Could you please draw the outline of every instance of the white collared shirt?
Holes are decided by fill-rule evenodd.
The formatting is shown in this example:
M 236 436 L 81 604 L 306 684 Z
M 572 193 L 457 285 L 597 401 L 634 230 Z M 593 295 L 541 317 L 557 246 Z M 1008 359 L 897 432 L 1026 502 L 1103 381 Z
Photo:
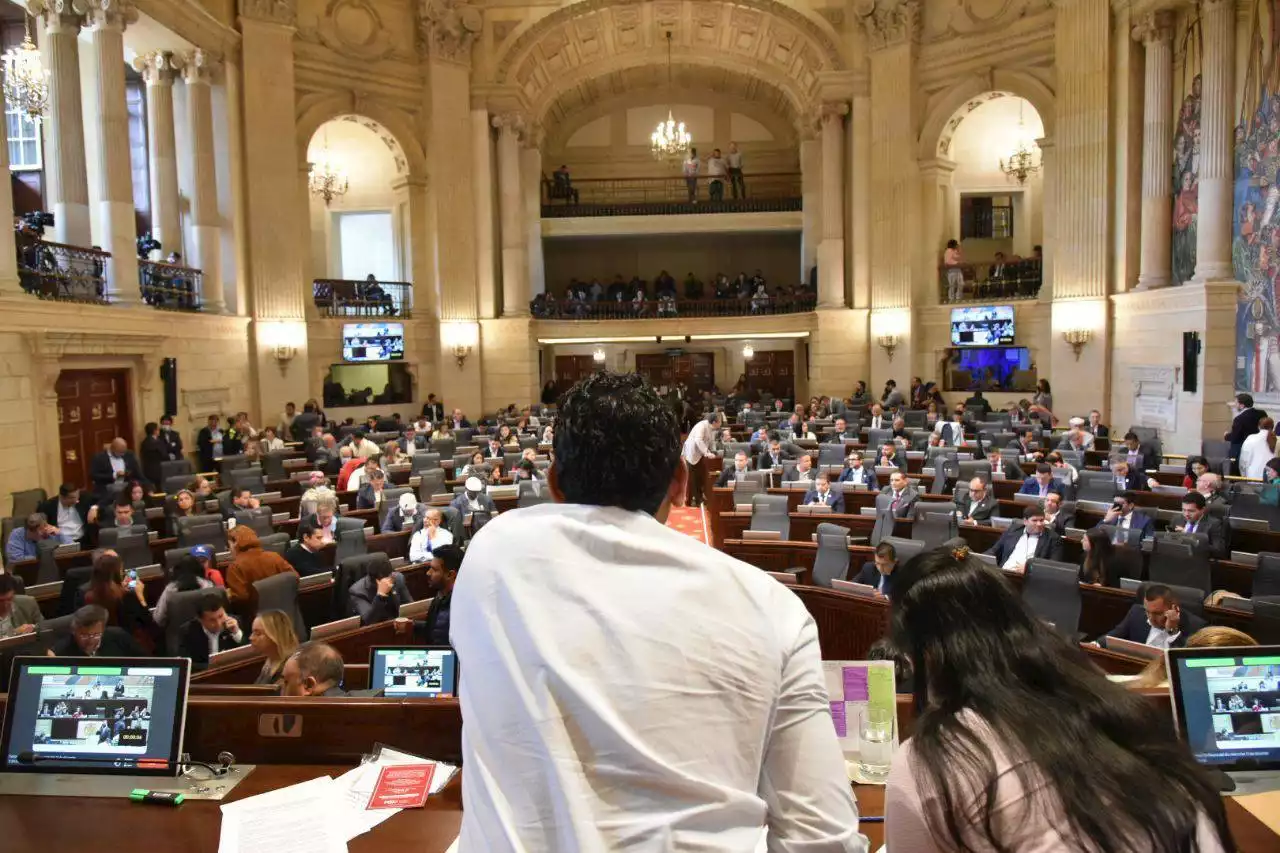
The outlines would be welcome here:
M 683 458 L 690 465 L 698 464 L 704 457 L 711 455 L 711 449 L 715 439 L 715 428 L 708 420 L 702 419 L 690 431 L 683 448 Z
M 123 457 L 109 453 L 108 456 L 111 467 L 114 474 L 119 474 L 123 473 L 127 470 L 125 461 Z
M 546 504 L 499 516 L 470 544 L 452 601 L 451 640 L 470 673 L 461 682 L 465 807 L 458 849 L 491 853 L 583 853 L 587 851 L 754 850 L 767 820 L 772 851 L 866 851 L 828 708 L 814 622 L 796 596 L 764 573 L 663 525 L 645 513 L 570 504 Z M 716 601 L 696 619 L 688 619 L 690 601 Z M 510 560 L 512 542 L 521 542 L 521 560 Z
M 410 542 L 409 553 L 410 563 L 420 563 L 431 559 L 434 549 L 446 545 L 452 544 L 454 540 L 451 532 L 443 527 L 437 527 L 433 530 L 425 525 L 413 534 Z
M 1024 565 L 1035 556 L 1035 551 L 1039 536 L 1024 532 L 1013 551 L 1003 565 L 1002 568 L 1006 570 L 1012 570 Z
M 59 529 L 59 541 L 63 544 L 71 544 L 78 541 L 83 534 L 83 523 L 75 506 L 65 506 L 59 501 L 57 508 L 57 525 Z
M 1145 645 L 1163 649 L 1168 649 L 1180 634 L 1180 631 L 1170 635 L 1166 630 L 1156 627 L 1149 622 L 1150 629 L 1147 637 L 1145 641 Z

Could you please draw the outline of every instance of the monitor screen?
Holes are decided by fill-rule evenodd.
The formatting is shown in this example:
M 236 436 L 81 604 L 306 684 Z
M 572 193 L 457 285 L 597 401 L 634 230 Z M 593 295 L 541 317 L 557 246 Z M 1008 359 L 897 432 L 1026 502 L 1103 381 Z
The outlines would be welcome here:
M 420 646 L 416 647 L 379 647 L 371 649 L 369 669 L 369 688 L 383 691 L 386 697 L 418 697 L 457 696 L 458 664 L 456 653 L 449 646 Z
M 1175 649 L 1169 651 L 1170 681 L 1180 731 L 1199 763 L 1227 769 L 1280 769 L 1280 646 L 1258 647 Z
M 178 774 L 188 686 L 190 660 L 178 659 L 17 657 L 14 661 L 0 750 L 0 769 L 6 772 L 111 774 L 173 776 Z
M 343 325 L 343 359 L 347 362 L 376 362 L 404 359 L 404 344 L 403 323 L 358 323 Z
M 1025 347 L 954 347 L 947 350 L 947 358 L 944 376 L 944 390 L 955 391 L 996 391 L 1033 393 L 1036 389 L 1036 376 L 1030 351 Z
M 951 314 L 951 343 L 956 346 L 985 346 L 1010 345 L 1014 343 L 1014 310 L 1012 306 L 953 307 Z

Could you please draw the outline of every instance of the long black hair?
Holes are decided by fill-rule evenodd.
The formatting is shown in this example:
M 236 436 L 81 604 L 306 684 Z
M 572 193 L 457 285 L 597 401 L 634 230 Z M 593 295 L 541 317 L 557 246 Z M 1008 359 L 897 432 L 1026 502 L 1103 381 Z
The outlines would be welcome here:
M 190 591 L 202 588 L 198 580 L 205 579 L 205 573 L 202 565 L 196 558 L 190 555 L 186 555 L 177 561 L 172 570 L 172 581 L 175 585 L 178 592 Z
M 1149 699 L 1108 681 L 1076 647 L 1034 615 L 1001 576 L 961 550 L 938 549 L 918 555 L 899 569 L 892 606 L 894 641 L 912 657 L 919 712 L 910 743 L 918 758 L 914 779 L 923 799 L 937 798 L 941 808 L 926 817 L 930 832 L 943 846 L 969 852 L 975 842 L 1001 852 L 1017 849 L 1018 837 L 997 837 L 997 758 L 991 739 L 996 737 L 1029 800 L 1014 822 L 1061 808 L 1067 820 L 1062 835 L 1079 837 L 1081 849 L 1109 853 L 1141 848 L 1160 853 L 1193 851 L 1201 813 L 1212 823 L 1225 850 L 1234 850 L 1218 788 Z M 975 715 L 986 725 L 975 729 Z
M 1089 541 L 1090 549 L 1085 556 L 1082 564 L 1080 578 L 1082 582 L 1108 585 L 1108 567 L 1113 557 L 1114 551 L 1114 546 L 1106 531 L 1095 527 L 1086 531 L 1085 536 Z

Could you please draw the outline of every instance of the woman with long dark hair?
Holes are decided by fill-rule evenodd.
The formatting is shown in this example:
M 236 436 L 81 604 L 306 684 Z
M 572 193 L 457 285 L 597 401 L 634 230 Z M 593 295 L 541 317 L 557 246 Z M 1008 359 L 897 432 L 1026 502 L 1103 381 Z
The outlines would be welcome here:
M 1099 853 L 1213 853 L 1234 848 L 1218 787 L 1174 735 L 1169 719 L 1149 700 L 1107 680 L 1078 648 L 1032 613 L 999 574 L 960 549 L 927 551 L 900 567 L 892 604 L 894 641 L 913 659 L 918 715 L 911 737 L 895 756 L 886 791 L 886 848 L 894 852 L 1087 850 Z
M 1082 583 L 1115 587 L 1119 587 L 1119 568 L 1114 545 L 1105 530 L 1095 527 L 1086 531 L 1081 543 L 1084 554 L 1081 566 L 1080 579 Z

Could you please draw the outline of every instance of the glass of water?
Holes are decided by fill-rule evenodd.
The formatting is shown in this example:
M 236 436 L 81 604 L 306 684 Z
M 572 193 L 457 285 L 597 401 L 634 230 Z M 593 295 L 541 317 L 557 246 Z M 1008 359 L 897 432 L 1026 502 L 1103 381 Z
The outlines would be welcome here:
M 857 765 L 859 773 L 868 783 L 883 783 L 889 774 L 892 754 L 894 721 L 892 713 L 888 710 L 880 708 L 868 708 L 864 712 L 859 735 L 858 760 Z

